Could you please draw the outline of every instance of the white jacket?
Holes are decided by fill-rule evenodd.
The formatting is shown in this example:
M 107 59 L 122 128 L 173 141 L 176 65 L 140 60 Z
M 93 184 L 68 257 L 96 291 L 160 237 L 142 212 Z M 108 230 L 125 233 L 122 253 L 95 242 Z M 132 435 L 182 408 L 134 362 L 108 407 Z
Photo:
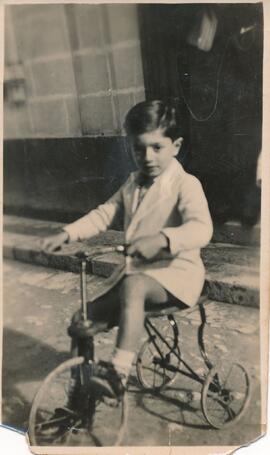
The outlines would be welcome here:
M 162 231 L 169 238 L 170 253 L 165 253 L 153 262 L 146 262 L 137 258 L 132 259 L 126 273 L 143 273 L 152 277 L 171 293 L 189 306 L 196 304 L 203 287 L 205 273 L 204 268 L 200 255 L 200 248 L 206 246 L 210 240 L 213 232 L 212 223 L 207 202 L 201 185 L 197 178 L 185 172 L 182 167 L 174 157 L 167 169 L 157 178 L 147 192 L 136 212 L 132 216 L 132 209 L 134 194 L 137 187 L 136 179 L 138 172 L 132 173 L 124 184 L 109 200 L 78 220 L 64 227 L 72 240 L 84 240 L 107 230 L 115 219 L 123 214 L 125 237 L 127 243 L 139 237 L 156 234 Z

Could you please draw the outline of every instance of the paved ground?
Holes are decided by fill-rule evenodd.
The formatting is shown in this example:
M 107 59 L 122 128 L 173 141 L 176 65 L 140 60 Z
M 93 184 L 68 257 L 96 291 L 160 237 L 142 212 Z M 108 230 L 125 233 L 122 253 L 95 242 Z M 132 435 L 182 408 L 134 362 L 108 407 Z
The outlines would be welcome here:
M 250 404 L 243 418 L 234 426 L 225 430 L 212 430 L 206 425 L 199 407 L 198 385 L 179 375 L 172 389 L 158 397 L 141 392 L 138 386 L 133 368 L 130 384 L 129 401 L 131 410 L 124 445 L 138 445 L 234 445 L 243 444 L 257 437 L 260 433 L 258 423 L 260 419 L 259 358 L 259 311 L 255 308 L 212 302 L 207 306 L 209 326 L 206 335 L 206 343 L 213 358 L 222 359 L 224 364 L 231 360 L 241 361 L 249 371 L 252 385 Z M 48 372 L 63 360 L 69 357 L 69 339 L 65 331 L 73 313 L 79 306 L 78 278 L 76 274 L 6 260 L 4 264 L 4 341 L 3 376 L 3 422 L 21 429 L 26 429 L 30 404 L 37 389 Z M 182 351 L 186 360 L 190 362 L 200 372 L 203 366 L 196 343 L 196 333 L 199 321 L 197 311 L 184 319 L 181 324 L 182 332 Z M 111 332 L 98 335 L 96 342 L 97 356 L 104 358 L 108 357 L 112 349 L 116 332 L 115 328 Z M 91 277 L 89 283 L 98 281 L 103 278 Z M 165 324 L 165 319 L 160 319 L 158 324 Z

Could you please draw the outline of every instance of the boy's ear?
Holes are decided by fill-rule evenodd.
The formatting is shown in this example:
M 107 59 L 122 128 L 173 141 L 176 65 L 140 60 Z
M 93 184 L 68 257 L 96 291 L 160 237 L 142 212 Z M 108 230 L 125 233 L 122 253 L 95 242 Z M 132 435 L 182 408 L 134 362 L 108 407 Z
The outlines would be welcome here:
M 181 137 L 177 138 L 177 139 L 173 141 L 173 145 L 175 150 L 175 152 L 174 156 L 176 156 L 179 152 L 181 148 L 183 141 L 183 137 Z

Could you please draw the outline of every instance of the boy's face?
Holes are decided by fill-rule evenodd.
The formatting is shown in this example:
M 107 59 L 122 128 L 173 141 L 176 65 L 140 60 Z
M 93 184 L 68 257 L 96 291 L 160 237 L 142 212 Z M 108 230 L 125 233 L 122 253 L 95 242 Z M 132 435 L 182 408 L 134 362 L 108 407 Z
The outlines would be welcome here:
M 157 129 L 153 131 L 130 137 L 133 156 L 138 167 L 144 175 L 154 178 L 161 174 L 169 165 L 173 157 L 177 155 L 183 140 L 181 137 L 174 141 L 173 141 L 168 137 L 164 136 L 161 129 Z

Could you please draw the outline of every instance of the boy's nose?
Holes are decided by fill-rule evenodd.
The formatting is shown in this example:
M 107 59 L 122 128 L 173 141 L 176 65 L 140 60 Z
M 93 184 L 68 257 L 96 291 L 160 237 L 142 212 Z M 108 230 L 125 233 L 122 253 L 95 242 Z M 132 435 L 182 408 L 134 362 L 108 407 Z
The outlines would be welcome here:
M 151 161 L 153 157 L 153 148 L 151 147 L 147 147 L 145 151 L 145 160 L 147 161 Z

